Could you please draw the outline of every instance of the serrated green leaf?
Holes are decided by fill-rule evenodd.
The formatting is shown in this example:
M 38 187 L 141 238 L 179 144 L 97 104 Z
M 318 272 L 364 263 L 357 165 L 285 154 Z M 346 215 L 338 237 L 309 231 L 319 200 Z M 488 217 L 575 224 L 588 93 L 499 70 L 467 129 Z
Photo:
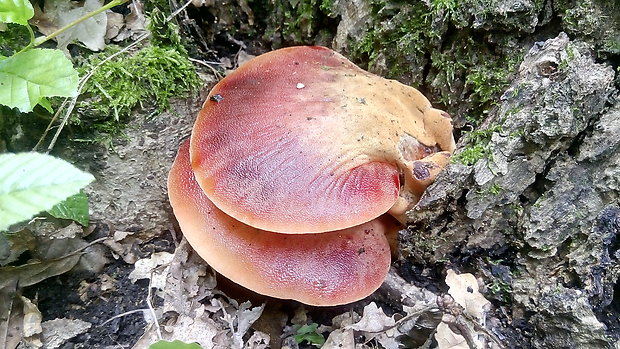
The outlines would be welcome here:
M 23 112 L 30 112 L 45 97 L 57 96 L 70 97 L 77 95 L 78 79 L 78 74 L 71 63 L 61 51 L 52 49 L 32 49 L 14 55 L 0 61 L 0 103 L 10 107 L 16 107 Z
M 177 340 L 171 342 L 164 340 L 158 340 L 160 341 L 154 343 L 149 346 L 149 349 L 202 349 L 202 348 L 199 344 L 195 343 L 190 343 L 190 344 Z
M 0 0 L 0 22 L 7 23 L 15 23 L 23 25 L 28 25 L 28 20 L 34 16 L 34 10 L 31 4 L 28 0 Z
M 0 155 L 0 232 L 6 229 L 11 225 L 30 218 L 39 212 L 50 209 L 56 204 L 74 194 L 94 180 L 92 175 L 82 171 L 65 161 L 48 155 L 37 153 L 22 153 L 16 154 L 9 153 Z
M 72 220 L 84 226 L 89 226 L 89 211 L 88 198 L 85 193 L 81 192 L 71 196 L 57 204 L 48 211 L 49 214 L 56 218 Z

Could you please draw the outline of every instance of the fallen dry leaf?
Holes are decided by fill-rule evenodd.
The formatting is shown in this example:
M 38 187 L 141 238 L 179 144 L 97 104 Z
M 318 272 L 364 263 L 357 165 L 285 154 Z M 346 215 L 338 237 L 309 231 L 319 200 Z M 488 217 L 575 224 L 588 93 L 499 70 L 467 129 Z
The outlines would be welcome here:
M 264 349 L 269 348 L 270 336 L 265 333 L 259 331 L 255 331 L 245 344 L 243 348 L 246 349 Z
M 386 316 L 386 313 L 373 302 L 364 307 L 363 316 L 357 323 L 346 327 L 362 333 L 367 340 L 373 339 L 380 343 L 385 349 L 398 349 L 400 346 L 400 341 L 396 338 L 404 334 L 397 329 L 395 318 Z
M 484 320 L 486 312 L 490 309 L 490 303 L 479 291 L 479 287 L 478 282 L 474 275 L 468 273 L 458 274 L 449 268 L 445 281 L 449 288 L 448 292 L 458 304 L 462 306 L 467 314 L 468 314 L 479 320 Z
M 169 317 L 168 322 L 159 329 L 154 325 L 150 326 L 132 348 L 135 349 L 146 349 L 152 344 L 160 339 L 158 335 L 158 329 L 161 334 L 161 339 L 172 341 L 173 340 L 180 340 L 187 343 L 197 342 L 204 349 L 212 349 L 216 347 L 216 335 L 221 332 L 221 327 L 212 319 L 209 317 L 204 305 L 200 304 L 189 314 L 179 314 Z M 219 346 L 224 349 L 227 346 Z
M 469 346 L 466 341 L 464 337 L 459 334 L 454 333 L 450 328 L 448 324 L 443 322 L 438 325 L 435 335 L 435 338 L 438 343 L 437 349 L 469 349 Z
M 259 318 L 263 311 L 265 306 L 264 304 L 253 308 L 250 302 L 244 302 L 238 306 L 237 310 L 231 313 L 226 313 L 223 318 L 228 324 L 229 329 L 232 331 L 232 339 L 233 347 L 242 347 L 244 344 L 243 337 L 248 331 L 253 323 Z
M 75 2 L 63 0 L 46 0 L 43 11 L 36 9 L 35 14 L 30 23 L 36 26 L 41 33 L 48 35 L 78 19 L 88 13 L 98 9 L 103 6 L 103 1 L 99 0 L 85 0 L 82 6 L 77 6 Z M 70 28 L 55 38 L 58 43 L 58 48 L 66 51 L 67 45 L 75 41 L 81 42 L 89 49 L 93 51 L 99 51 L 106 47 L 104 39 L 106 33 L 107 21 L 107 17 L 105 13 L 100 13 Z
M 22 253 L 26 251 L 36 249 L 36 240 L 34 234 L 28 228 L 14 233 L 6 233 L 0 234 L 0 266 L 4 266 L 17 260 Z
M 24 316 L 23 323 L 23 333 L 24 337 L 32 337 L 38 335 L 42 333 L 42 326 L 41 328 L 42 317 L 41 313 L 38 308 L 32 301 L 25 297 L 21 296 L 21 298 L 23 305 L 23 312 Z
M 136 262 L 136 268 L 130 275 L 131 279 L 150 278 L 153 287 L 161 282 L 158 278 L 150 277 L 152 270 L 157 274 L 162 273 L 163 280 L 161 296 L 164 300 L 162 307 L 154 309 L 162 323 L 160 328 L 154 322 L 132 348 L 137 349 L 145 349 L 159 339 L 158 331 L 165 340 L 179 339 L 187 343 L 198 342 L 203 349 L 222 348 L 264 348 L 269 341 L 266 334 L 257 334 L 244 343 L 243 339 L 252 325 L 262 313 L 263 306 L 254 307 L 248 302 L 240 304 L 233 300 L 220 296 L 214 299 L 212 291 L 216 284 L 214 275 L 208 265 L 193 252 L 184 238 L 173 255 L 164 252 Z
M 125 24 L 122 28 L 118 34 L 111 38 L 114 42 L 119 42 L 129 38 L 135 40 L 144 33 L 146 32 L 146 18 L 145 18 L 141 2 L 135 1 L 128 5 L 130 12 L 124 19 Z
M 118 35 L 125 24 L 125 20 L 123 14 L 108 11 L 106 14 L 107 18 L 107 22 L 106 33 L 105 38 L 110 40 L 114 38 Z
M 389 317 L 384 313 L 383 309 L 379 308 L 374 302 L 372 302 L 364 307 L 363 314 L 362 318 L 358 322 L 348 327 L 354 330 L 364 332 L 378 332 L 383 331 L 394 326 L 396 322 L 393 317 Z
M 211 294 L 216 285 L 216 278 L 213 271 L 191 248 L 184 237 L 175 251 L 166 280 L 163 311 L 174 311 L 178 313 L 189 312 L 193 304 L 205 298 Z
M 448 294 L 438 300 L 438 304 L 442 304 L 445 309 L 442 321 L 438 326 L 435 334 L 435 338 L 439 344 L 437 349 L 465 349 L 471 346 L 482 347 L 486 344 L 486 338 L 484 334 L 476 330 L 476 326 L 484 328 L 486 314 L 490 309 L 491 304 L 479 291 L 479 285 L 477 280 L 474 275 L 466 273 L 458 274 L 452 270 L 448 270 L 445 281 L 449 287 Z M 459 333 L 455 333 L 450 326 L 457 327 Z
M 134 265 L 134 270 L 129 274 L 129 278 L 135 283 L 138 279 L 150 279 L 150 287 L 157 289 L 156 294 L 163 298 L 164 298 L 164 291 L 170 263 L 173 259 L 174 255 L 167 252 L 158 252 L 153 254 L 148 258 L 138 260 Z
M 122 258 L 127 264 L 134 264 L 138 259 L 139 245 L 143 242 L 143 239 L 135 236 L 135 232 L 115 231 L 112 238 L 104 241 L 103 244 L 110 248 L 115 259 Z
M 80 334 L 84 333 L 91 328 L 92 324 L 82 320 L 76 319 L 58 318 L 53 320 L 49 320 L 42 323 L 42 340 L 44 349 L 54 349 L 59 347 L 65 343 L 68 340 Z

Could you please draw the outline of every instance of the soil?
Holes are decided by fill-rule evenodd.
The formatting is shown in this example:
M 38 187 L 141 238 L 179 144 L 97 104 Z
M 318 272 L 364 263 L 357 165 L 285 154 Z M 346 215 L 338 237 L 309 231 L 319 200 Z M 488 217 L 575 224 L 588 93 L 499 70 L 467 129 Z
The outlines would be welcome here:
M 30 299 L 38 299 L 38 306 L 43 316 L 43 321 L 59 318 L 78 319 L 92 323 L 93 327 L 87 332 L 68 340 L 62 348 L 91 348 L 116 347 L 131 348 L 142 335 L 147 324 L 143 312 L 137 312 L 121 315 L 135 310 L 148 310 L 147 302 L 149 282 L 145 278 L 132 283 L 128 274 L 134 269 L 133 265 L 126 263 L 121 259 L 115 259 L 109 251 L 106 256 L 111 261 L 101 273 L 95 274 L 81 272 L 69 272 L 46 280 L 23 290 L 23 295 Z M 174 252 L 174 245 L 171 239 L 158 238 L 139 246 L 145 256 L 157 252 Z M 155 296 L 152 303 L 156 308 L 162 301 Z M 102 279 L 102 275 L 109 276 L 110 279 Z M 98 232 L 94 232 L 93 236 L 99 236 Z

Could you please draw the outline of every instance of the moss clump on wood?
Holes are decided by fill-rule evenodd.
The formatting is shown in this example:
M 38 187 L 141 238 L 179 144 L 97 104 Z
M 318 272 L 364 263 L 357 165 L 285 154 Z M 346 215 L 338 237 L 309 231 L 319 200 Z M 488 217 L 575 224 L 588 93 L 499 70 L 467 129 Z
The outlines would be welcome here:
M 170 105 L 171 98 L 185 96 L 199 89 L 201 82 L 189 58 L 176 24 L 168 19 L 166 13 L 155 6 L 147 11 L 149 15 L 148 29 L 151 35 L 148 45 L 133 53 L 124 53 L 98 67 L 99 63 L 120 50 L 118 46 L 108 46 L 104 52 L 92 55 L 85 59 L 79 69 L 82 76 L 94 69 L 94 73 L 85 86 L 82 92 L 83 97 L 77 104 L 78 115 L 71 120 L 74 125 L 80 125 L 90 135 L 79 140 L 97 143 L 109 146 L 115 138 L 122 137 L 132 112 L 139 108 L 153 116 L 166 110 Z
M 457 163 L 469 166 L 473 165 L 480 160 L 491 156 L 489 145 L 493 133 L 501 131 L 501 126 L 494 126 L 488 129 L 478 130 L 472 131 L 466 134 L 468 145 L 461 149 L 459 152 L 452 156 L 451 161 Z
M 169 106 L 170 98 L 184 95 L 197 89 L 200 84 L 199 78 L 187 56 L 172 47 L 149 46 L 130 56 L 122 56 L 115 60 L 110 61 L 99 67 L 91 78 L 83 93 L 90 97 L 78 104 L 79 109 L 82 114 L 101 121 L 125 121 L 135 107 L 150 109 L 154 115 L 163 111 Z M 88 70 L 110 54 L 111 49 L 102 54 L 91 57 L 88 64 L 82 67 L 83 72 Z

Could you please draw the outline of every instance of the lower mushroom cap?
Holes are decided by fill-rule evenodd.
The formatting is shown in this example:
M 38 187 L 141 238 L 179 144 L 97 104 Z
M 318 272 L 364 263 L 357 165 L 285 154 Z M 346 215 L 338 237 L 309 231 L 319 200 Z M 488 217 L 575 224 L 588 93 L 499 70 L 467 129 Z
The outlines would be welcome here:
M 258 293 L 279 298 L 296 300 L 311 305 L 329 306 L 349 303 L 366 297 L 380 286 L 388 272 L 391 260 L 390 249 L 385 234 L 399 228 L 393 218 L 385 215 L 364 224 L 343 230 L 317 234 L 282 234 L 260 230 L 237 221 L 218 209 L 206 196 L 197 183 L 191 168 L 189 156 L 189 144 L 187 140 L 180 148 L 168 178 L 169 198 L 181 228 L 189 243 L 206 262 L 223 275 L 235 282 Z

